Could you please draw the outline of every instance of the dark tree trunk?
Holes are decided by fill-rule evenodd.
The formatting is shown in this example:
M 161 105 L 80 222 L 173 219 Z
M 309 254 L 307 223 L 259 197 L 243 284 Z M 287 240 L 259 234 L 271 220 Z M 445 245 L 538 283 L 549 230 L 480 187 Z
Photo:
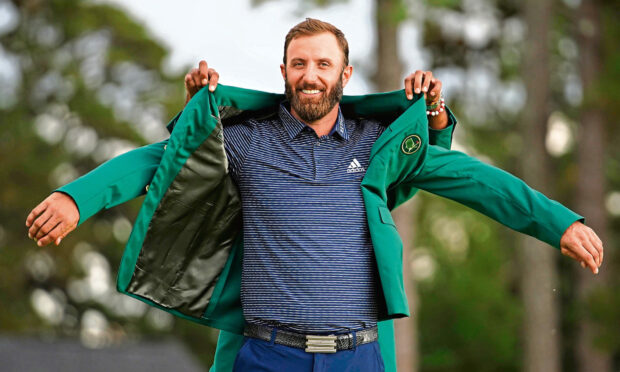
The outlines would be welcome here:
M 604 114 L 596 99 L 595 84 L 599 81 L 602 68 L 602 38 L 600 24 L 600 6 L 598 1 L 582 1 L 577 14 L 580 71 L 585 97 L 582 111 L 577 152 L 579 171 L 576 199 L 577 210 L 586 217 L 587 224 L 596 231 L 603 242 L 607 241 L 607 220 L 604 204 L 605 180 L 604 168 L 605 152 L 605 135 Z M 577 364 L 580 371 L 597 371 L 604 372 L 612 370 L 612 360 L 610 352 L 594 348 L 593 341 L 596 335 L 596 326 L 585 312 L 583 317 L 578 323 L 578 332 L 576 350 Z M 581 310 L 587 308 L 588 297 L 596 290 L 602 288 L 608 281 L 609 270 L 603 265 L 597 276 L 593 276 L 591 272 L 577 267 L 577 295 Z M 605 263 L 610 264 L 609 249 L 605 254 Z
M 392 90 L 402 88 L 402 84 L 404 78 L 403 65 L 398 56 L 398 28 L 400 23 L 397 14 L 401 5 L 401 0 L 376 0 L 375 5 L 376 39 L 376 69 L 372 79 L 377 90 L 381 91 Z
M 523 74 L 527 95 L 526 109 L 523 114 L 522 136 L 526 144 L 520 159 L 520 175 L 528 184 L 549 196 L 554 192 L 549 183 L 550 166 L 545 144 L 550 98 L 549 75 L 549 49 L 550 22 L 552 4 L 551 0 L 527 0 L 524 4 L 524 12 L 528 31 Z M 558 283 L 556 263 L 557 252 L 547 245 L 529 237 L 524 237 L 520 248 L 521 292 L 524 305 L 523 335 L 524 349 L 524 370 L 528 372 L 547 372 L 560 371 L 560 357 L 558 317 L 559 311 L 558 291 L 554 290 Z
M 416 283 L 411 277 L 410 273 L 411 251 L 413 248 L 414 224 L 414 216 L 417 203 L 414 199 L 410 201 L 400 206 L 393 212 L 393 216 L 403 243 L 403 257 L 404 271 L 403 276 L 411 317 L 398 319 L 394 320 L 395 332 L 397 361 L 398 371 L 409 372 L 419 371 L 418 319 L 417 311 L 419 300 Z

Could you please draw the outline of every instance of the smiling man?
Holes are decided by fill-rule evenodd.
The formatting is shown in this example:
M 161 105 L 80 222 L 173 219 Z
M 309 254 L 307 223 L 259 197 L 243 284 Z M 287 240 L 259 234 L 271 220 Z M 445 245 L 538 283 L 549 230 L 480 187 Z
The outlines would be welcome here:
M 324 27 L 307 28 L 292 31 L 286 37 L 284 62 L 281 66 L 281 71 L 285 81 L 285 94 L 290 103 L 291 111 L 293 116 L 315 130 L 318 137 L 328 134 L 337 118 L 339 108 L 338 104 L 342 97 L 344 87 L 348 82 L 352 74 L 353 68 L 348 63 L 348 59 L 342 51 L 348 49 L 344 36 L 337 33 L 339 31 Z M 325 32 L 306 35 L 302 32 L 321 32 Z M 290 54 L 290 60 L 286 60 Z
M 110 161 L 85 176 L 57 190 L 33 210 L 26 220 L 30 235 L 41 246 L 62 240 L 72 229 L 97 212 L 148 192 L 122 260 L 117 289 L 180 316 L 221 329 L 214 370 L 259 371 L 395 371 L 392 319 L 409 315 L 402 280 L 402 246 L 389 212 L 421 188 L 469 206 L 514 229 L 536 237 L 555 246 L 596 273 L 603 260 L 602 244 L 594 232 L 581 223 L 582 217 L 528 187 L 513 176 L 448 148 L 456 121 L 441 99 L 441 83 L 428 72 L 418 71 L 405 79 L 405 92 L 343 98 L 342 93 L 354 70 L 348 63 L 348 45 L 341 31 L 329 23 L 308 19 L 292 28 L 286 37 L 281 71 L 285 84 L 285 96 L 221 86 L 217 88 L 219 75 L 204 62 L 186 76 L 187 106 L 169 125 L 171 139 L 137 149 Z M 200 89 L 208 84 L 210 93 Z

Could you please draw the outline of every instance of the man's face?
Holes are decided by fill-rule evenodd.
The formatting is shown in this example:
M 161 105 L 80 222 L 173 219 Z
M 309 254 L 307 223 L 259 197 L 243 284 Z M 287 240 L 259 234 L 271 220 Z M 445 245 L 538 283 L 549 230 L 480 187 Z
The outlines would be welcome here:
M 324 117 L 341 101 L 343 89 L 352 74 L 352 66 L 343 66 L 343 53 L 334 35 L 326 32 L 320 34 L 295 38 L 290 43 L 287 50 L 287 64 L 281 66 L 282 73 L 285 80 L 285 93 L 291 104 L 291 111 L 296 114 L 305 122 L 312 123 Z

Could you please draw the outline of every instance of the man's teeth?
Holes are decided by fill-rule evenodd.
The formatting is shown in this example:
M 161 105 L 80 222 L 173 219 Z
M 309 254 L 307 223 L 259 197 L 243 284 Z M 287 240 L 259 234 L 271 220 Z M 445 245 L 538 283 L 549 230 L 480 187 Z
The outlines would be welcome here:
M 302 90 L 303 93 L 308 94 L 316 94 L 320 93 L 320 90 Z

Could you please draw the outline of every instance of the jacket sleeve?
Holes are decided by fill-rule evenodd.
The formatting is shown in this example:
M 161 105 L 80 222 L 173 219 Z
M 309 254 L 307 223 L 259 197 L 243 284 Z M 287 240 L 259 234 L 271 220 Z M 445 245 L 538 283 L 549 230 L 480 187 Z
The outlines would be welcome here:
M 62 192 L 70 196 L 77 205 L 80 216 L 78 226 L 102 209 L 107 209 L 123 203 L 146 193 L 146 188 L 150 183 L 156 170 L 160 163 L 168 141 L 167 139 L 160 142 L 148 145 L 135 149 L 111 159 L 74 181 L 53 191 Z M 182 111 L 181 110 L 167 125 L 167 129 L 171 134 Z
M 516 177 L 502 170 L 484 163 L 461 152 L 448 150 L 430 144 L 426 157 L 420 171 L 406 179 L 400 187 L 415 187 L 461 203 L 515 230 L 537 238 L 557 248 L 560 248 L 560 240 L 565 230 L 573 223 L 584 218 L 532 188 Z
M 448 124 L 445 128 L 441 129 L 434 129 L 429 126 L 429 144 L 439 146 L 450 150 L 453 138 L 453 134 L 457 124 L 457 119 L 449 108 L 445 105 L 446 112 L 448 116 Z
M 168 139 L 160 142 L 144 146 L 130 151 L 109 160 L 93 170 L 72 182 L 54 190 L 68 195 L 76 202 L 80 215 L 78 226 L 90 217 L 101 210 L 113 207 L 146 193 L 146 186 L 150 183 L 163 155 Z

